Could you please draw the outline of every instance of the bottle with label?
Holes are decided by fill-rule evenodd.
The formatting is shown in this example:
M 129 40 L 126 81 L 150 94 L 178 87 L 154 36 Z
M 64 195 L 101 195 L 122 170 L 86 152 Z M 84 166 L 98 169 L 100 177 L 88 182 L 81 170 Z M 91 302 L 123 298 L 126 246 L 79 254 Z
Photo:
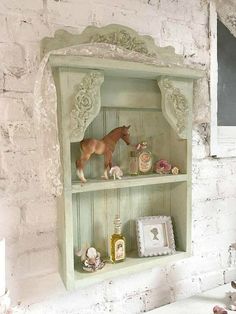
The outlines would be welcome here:
M 111 236 L 110 249 L 110 258 L 113 263 L 121 262 L 125 260 L 126 254 L 125 249 L 125 238 L 121 233 L 121 223 L 119 215 L 116 215 L 114 222 L 114 226 L 115 226 L 114 230 L 114 234 Z
M 147 142 L 144 141 L 139 144 L 138 164 L 139 168 L 139 173 L 142 174 L 147 174 L 151 172 L 152 170 L 152 153 L 148 150 L 147 146 Z
M 138 159 L 137 152 L 136 150 L 132 150 L 130 153 L 129 160 L 129 173 L 131 176 L 138 175 L 139 168 L 138 167 Z

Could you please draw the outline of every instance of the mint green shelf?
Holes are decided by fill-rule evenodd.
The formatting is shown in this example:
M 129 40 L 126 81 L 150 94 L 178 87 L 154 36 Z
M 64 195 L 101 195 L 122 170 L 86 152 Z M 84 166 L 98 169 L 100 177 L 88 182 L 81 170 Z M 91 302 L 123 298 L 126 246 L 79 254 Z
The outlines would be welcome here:
M 67 289 L 73 289 L 122 275 L 138 272 L 188 257 L 191 252 L 191 184 L 192 162 L 192 113 L 194 80 L 203 76 L 203 71 L 187 68 L 181 60 L 181 56 L 175 55 L 172 48 L 156 48 L 150 37 L 140 36 L 132 30 L 119 25 L 110 25 L 103 29 L 89 28 L 78 40 L 77 44 L 88 43 L 86 50 L 92 49 L 90 56 L 78 55 L 51 55 L 50 60 L 57 91 L 59 136 L 61 152 L 63 192 L 58 199 L 58 230 L 59 264 L 61 276 Z M 123 125 L 132 125 L 130 132 L 134 144 L 143 139 L 149 141 L 154 160 L 164 159 L 179 167 L 182 173 L 177 175 L 159 175 L 155 174 L 135 177 L 125 176 L 120 180 L 100 180 L 87 178 L 100 178 L 104 168 L 102 156 L 92 156 L 85 168 L 86 183 L 78 182 L 76 175 L 75 162 L 80 153 L 79 142 L 84 138 L 95 138 L 100 139 L 114 128 Z M 145 258 L 137 258 L 137 247 L 135 221 L 138 217 L 160 215 L 172 216 L 176 245 L 179 250 L 175 255 Z M 106 265 L 104 269 L 92 274 L 83 272 L 76 268 L 78 261 L 73 253 L 86 246 L 94 246 L 104 256 L 109 255 L 109 240 L 113 230 L 113 222 L 116 213 L 120 214 L 123 226 L 123 232 L 126 238 L 127 258 L 124 263 Z M 90 38 L 107 38 L 111 40 L 118 38 L 124 31 L 138 43 L 137 51 L 127 50 L 126 45 L 124 51 L 120 46 L 115 49 L 107 45 L 97 45 Z M 113 155 L 113 162 L 118 165 L 127 172 L 129 162 L 127 146 L 120 140 Z M 53 49 L 64 46 L 65 42 L 74 42 L 75 36 L 61 31 L 52 41 Z M 136 249 L 136 255 L 128 252 Z M 100 32 L 104 32 L 103 36 L 97 36 Z M 86 52 L 82 49 L 82 54 Z
M 184 182 L 188 180 L 187 174 L 182 174 L 176 175 L 168 174 L 164 175 L 150 174 L 151 175 L 130 176 L 124 177 L 120 180 L 112 180 L 114 179 L 106 180 L 92 180 L 94 179 L 89 180 L 85 183 L 80 183 L 82 182 L 76 181 L 72 182 L 72 193 L 77 193 L 95 191 L 114 189 L 126 188 L 133 187 L 148 185 L 164 184 L 171 183 L 180 182 Z

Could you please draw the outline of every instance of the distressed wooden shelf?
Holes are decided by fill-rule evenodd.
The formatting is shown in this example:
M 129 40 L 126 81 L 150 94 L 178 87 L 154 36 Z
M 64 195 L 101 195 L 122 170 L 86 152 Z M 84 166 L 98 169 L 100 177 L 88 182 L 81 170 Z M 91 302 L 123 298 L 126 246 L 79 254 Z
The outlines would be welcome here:
M 176 251 L 176 253 L 172 255 L 161 256 L 149 257 L 145 257 L 141 258 L 137 256 L 137 252 L 129 253 L 125 261 L 121 263 L 113 264 L 108 261 L 103 269 L 93 273 L 88 273 L 82 270 L 82 268 L 75 270 L 75 288 L 83 287 L 100 282 L 100 281 L 118 277 L 122 275 L 129 274 L 141 271 L 155 267 L 164 265 L 190 256 L 190 254 L 186 252 L 182 251 Z
M 172 175 L 170 174 L 165 175 L 149 174 L 151 175 L 130 176 L 124 177 L 120 180 L 97 180 L 93 179 L 89 180 L 85 183 L 82 183 L 78 181 L 74 181 L 72 184 L 72 193 L 77 193 L 95 191 L 113 189 L 117 189 L 130 187 L 134 187 L 148 185 L 164 184 L 169 183 L 182 182 L 187 181 L 187 174 Z
M 80 36 L 60 31 L 51 39 L 46 38 L 42 47 L 45 52 L 65 47 L 68 42 L 75 47 L 71 51 L 72 55 L 59 55 L 60 50 L 52 54 L 49 61 L 52 68 L 57 94 L 59 136 L 62 170 L 63 193 L 58 199 L 58 232 L 60 273 L 67 289 L 84 286 L 121 275 L 140 271 L 187 257 L 191 252 L 191 184 L 192 162 L 192 112 L 194 80 L 203 76 L 203 71 L 188 68 L 184 63 L 184 58 L 176 54 L 172 47 L 156 47 L 150 36 L 141 36 L 131 29 L 118 25 L 110 25 L 103 28 L 89 27 Z M 90 179 L 84 184 L 78 181 L 76 174 L 75 163 L 79 156 L 79 142 L 84 138 L 102 138 L 114 128 L 123 125 L 131 125 L 130 135 L 134 144 L 146 139 L 150 146 L 154 160 L 165 159 L 178 166 L 184 174 L 176 175 L 160 175 L 154 174 L 142 176 L 124 177 L 120 180 L 102 180 Z M 124 263 L 106 265 L 104 269 L 94 273 L 85 273 L 78 269 L 80 262 L 73 253 L 84 247 L 93 246 L 104 256 L 109 255 L 109 240 L 114 231 L 112 223 L 117 212 L 120 216 L 123 228 L 122 232 L 126 238 L 127 253 L 137 248 L 135 221 L 138 217 L 164 215 L 172 217 L 174 223 L 175 241 L 179 251 L 175 255 L 145 258 L 140 258 L 135 255 L 129 255 Z M 103 167 L 103 158 L 91 157 L 84 170 L 86 178 L 100 178 Z M 121 141 L 117 145 L 113 158 L 115 162 L 128 172 L 129 163 L 127 146 Z

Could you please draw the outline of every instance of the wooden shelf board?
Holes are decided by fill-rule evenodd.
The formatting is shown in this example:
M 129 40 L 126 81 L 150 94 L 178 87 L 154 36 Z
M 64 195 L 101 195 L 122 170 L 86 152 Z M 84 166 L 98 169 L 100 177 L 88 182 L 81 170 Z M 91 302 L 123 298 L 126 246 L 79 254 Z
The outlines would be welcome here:
M 160 76 L 170 75 L 171 76 L 175 75 L 176 77 L 194 79 L 202 78 L 204 74 L 203 70 L 191 68 L 184 66 L 162 66 L 147 64 L 131 61 L 125 61 L 121 62 L 120 60 L 108 59 L 107 58 L 103 59 L 98 57 L 76 56 L 62 55 L 55 55 L 51 54 L 49 60 L 51 66 L 54 67 L 71 68 L 90 69 L 94 70 L 95 69 L 103 70 L 106 75 L 116 76 L 131 77 L 146 79 L 155 79 Z
M 122 188 L 133 187 L 147 185 L 163 184 L 168 183 L 182 182 L 187 181 L 188 177 L 187 174 L 171 175 L 173 174 L 165 175 L 149 174 L 151 175 L 130 176 L 124 177 L 120 180 L 112 180 L 114 179 L 106 180 L 97 180 L 93 179 L 89 180 L 85 183 L 80 183 L 82 182 L 76 181 L 72 182 L 72 193 L 76 193 L 102 190 Z
M 167 264 L 190 256 L 189 253 L 182 251 L 177 251 L 175 254 L 171 255 L 151 257 L 145 257 L 141 258 L 137 256 L 137 253 L 132 253 L 127 257 L 125 261 L 120 263 L 114 264 L 108 262 L 103 269 L 93 273 L 88 273 L 82 270 L 75 271 L 75 288 L 79 288 L 83 287 L 116 277 L 133 273 L 146 270 L 154 267 L 166 265 Z

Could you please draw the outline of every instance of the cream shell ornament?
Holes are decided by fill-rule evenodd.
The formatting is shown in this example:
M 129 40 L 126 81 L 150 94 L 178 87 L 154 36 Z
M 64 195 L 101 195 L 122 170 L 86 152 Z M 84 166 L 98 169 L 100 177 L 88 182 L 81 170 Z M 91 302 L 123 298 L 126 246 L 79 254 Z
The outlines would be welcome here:
M 121 180 L 123 175 L 123 172 L 119 166 L 114 166 L 110 169 L 109 173 L 111 177 L 112 176 L 114 180 L 118 179 Z
M 171 173 L 174 175 L 178 175 L 179 173 L 179 168 L 175 166 L 175 168 L 174 166 L 171 170 Z
M 83 270 L 87 271 L 88 272 L 94 272 L 104 267 L 105 263 L 106 262 L 102 261 L 100 253 L 93 247 L 88 247 L 90 248 L 80 250 L 80 251 L 75 254 L 81 258 L 82 266 Z

